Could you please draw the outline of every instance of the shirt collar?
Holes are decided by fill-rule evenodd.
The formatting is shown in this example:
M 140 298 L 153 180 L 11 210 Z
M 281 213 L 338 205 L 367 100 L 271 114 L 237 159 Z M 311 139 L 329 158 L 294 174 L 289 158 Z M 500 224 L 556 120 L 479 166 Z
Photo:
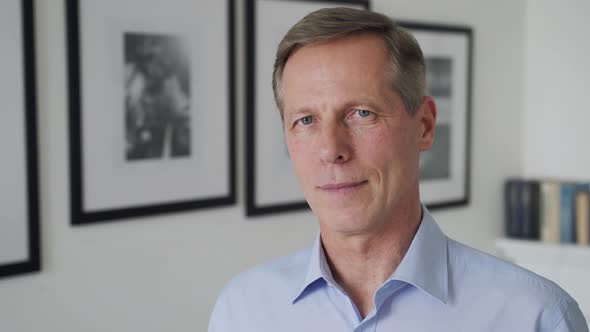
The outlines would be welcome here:
M 427 208 L 423 204 L 422 209 L 422 220 L 409 248 L 401 262 L 390 278 L 386 282 L 397 280 L 410 284 L 443 303 L 448 303 L 448 271 L 447 238 L 438 226 Z M 333 279 L 321 242 L 321 237 L 318 232 L 311 251 L 306 275 L 302 283 L 298 284 L 291 299 L 293 304 L 308 292 L 318 282 L 323 281 L 338 287 Z
M 448 265 L 447 236 L 440 230 L 433 217 L 425 206 L 422 206 L 423 215 L 421 223 L 417 232 L 414 237 L 407 252 L 399 265 L 392 275 L 388 280 L 398 280 L 408 283 L 439 300 L 443 303 L 447 303 L 448 299 Z
M 312 247 L 308 265 L 307 272 L 302 284 L 298 285 L 295 292 L 292 297 L 292 303 L 296 302 L 305 292 L 311 285 L 320 280 L 334 285 L 336 284 L 333 278 L 322 246 L 320 233 L 318 232 L 314 243 Z

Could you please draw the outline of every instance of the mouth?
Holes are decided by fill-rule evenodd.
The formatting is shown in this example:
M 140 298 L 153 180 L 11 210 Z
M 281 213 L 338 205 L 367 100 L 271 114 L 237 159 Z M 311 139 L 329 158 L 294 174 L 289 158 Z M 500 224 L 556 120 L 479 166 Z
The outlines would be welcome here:
M 356 189 L 368 183 L 368 180 L 363 180 L 365 181 L 353 182 L 331 183 L 319 186 L 318 188 L 321 190 L 328 192 L 342 192 L 351 190 Z

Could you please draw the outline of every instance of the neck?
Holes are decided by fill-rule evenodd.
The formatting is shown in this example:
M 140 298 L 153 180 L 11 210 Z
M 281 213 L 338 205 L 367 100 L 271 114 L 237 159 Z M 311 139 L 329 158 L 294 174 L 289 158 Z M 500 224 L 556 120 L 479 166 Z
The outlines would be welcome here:
M 377 230 L 352 235 L 329 232 L 322 232 L 322 244 L 334 279 L 347 293 L 356 305 L 363 318 L 374 308 L 373 297 L 377 289 L 393 274 L 405 255 L 420 224 L 422 210 L 419 202 L 416 206 L 403 210 Z

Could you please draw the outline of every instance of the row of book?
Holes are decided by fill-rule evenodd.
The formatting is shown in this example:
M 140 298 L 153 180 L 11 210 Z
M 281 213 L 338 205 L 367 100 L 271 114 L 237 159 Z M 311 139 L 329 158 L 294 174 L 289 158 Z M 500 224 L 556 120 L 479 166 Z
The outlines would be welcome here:
M 505 216 L 505 227 L 506 235 L 511 238 L 540 240 L 544 242 L 563 243 L 571 243 L 583 245 L 590 245 L 590 183 L 563 182 L 551 180 L 537 180 L 512 178 L 505 181 L 504 192 Z

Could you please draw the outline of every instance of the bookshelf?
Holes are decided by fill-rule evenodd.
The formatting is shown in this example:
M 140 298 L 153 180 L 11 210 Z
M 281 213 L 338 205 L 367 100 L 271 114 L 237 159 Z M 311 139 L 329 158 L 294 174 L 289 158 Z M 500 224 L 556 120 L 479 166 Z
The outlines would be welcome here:
M 587 320 L 590 321 L 590 287 L 588 287 L 588 280 L 590 280 L 590 246 L 584 246 L 573 244 L 547 243 L 539 241 L 501 238 L 496 240 L 495 245 L 498 251 L 500 257 L 519 265 L 557 283 L 571 295 L 576 299 Z

